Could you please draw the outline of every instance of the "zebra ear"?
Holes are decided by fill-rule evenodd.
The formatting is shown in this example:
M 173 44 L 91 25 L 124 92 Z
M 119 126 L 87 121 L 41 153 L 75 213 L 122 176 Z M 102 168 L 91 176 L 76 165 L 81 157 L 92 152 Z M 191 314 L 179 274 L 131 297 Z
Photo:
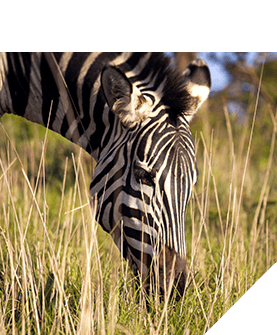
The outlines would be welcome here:
M 129 128 L 134 126 L 149 116 L 150 112 L 149 104 L 145 97 L 141 93 L 137 87 L 131 83 L 122 71 L 115 67 L 109 66 L 103 69 L 101 77 L 101 83 L 105 98 L 110 110 L 114 112 L 120 119 L 124 126 Z
M 202 104 L 207 98 L 209 94 L 211 86 L 211 78 L 209 69 L 207 65 L 203 59 L 197 59 L 192 61 L 184 71 L 183 74 L 185 82 L 186 89 L 187 89 L 191 97 L 191 107 L 188 113 L 186 113 L 186 118 L 188 119 L 189 123 L 199 108 Z

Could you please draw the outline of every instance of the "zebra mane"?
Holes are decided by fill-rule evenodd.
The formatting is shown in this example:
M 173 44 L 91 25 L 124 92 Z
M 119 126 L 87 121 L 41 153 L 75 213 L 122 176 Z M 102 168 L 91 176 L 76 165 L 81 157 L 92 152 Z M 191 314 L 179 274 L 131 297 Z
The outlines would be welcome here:
M 164 104 L 169 106 L 173 114 L 177 116 L 184 113 L 190 107 L 191 103 L 191 96 L 186 88 L 185 84 L 186 84 L 185 78 L 179 69 L 176 68 L 169 56 L 163 54 L 160 61 L 161 63 L 156 66 L 161 68 L 162 74 L 166 78 L 166 82 L 164 87 L 162 100 Z M 159 59 L 156 60 L 159 62 Z
M 186 81 L 184 75 L 176 67 L 173 62 L 172 58 L 163 53 L 153 53 L 149 59 L 143 72 L 148 73 L 153 73 L 154 84 L 152 81 L 154 91 L 162 82 L 164 82 L 162 94 L 161 98 L 161 102 L 165 105 L 169 106 L 170 110 L 171 117 L 176 118 L 181 114 L 186 115 L 190 112 L 190 108 L 194 103 L 195 98 L 191 96 L 186 87 Z

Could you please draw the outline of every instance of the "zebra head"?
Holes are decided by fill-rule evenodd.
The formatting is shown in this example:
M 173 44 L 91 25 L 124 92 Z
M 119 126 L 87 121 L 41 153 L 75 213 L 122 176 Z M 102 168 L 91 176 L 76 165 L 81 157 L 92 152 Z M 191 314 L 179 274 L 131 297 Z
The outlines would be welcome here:
M 98 200 L 97 220 L 105 230 L 112 233 L 114 241 L 125 257 L 148 284 L 149 270 L 158 275 L 160 288 L 164 290 L 172 275 L 181 293 L 184 291 L 186 274 L 185 267 L 186 245 L 185 240 L 185 211 L 193 186 L 197 179 L 197 171 L 194 146 L 189 123 L 199 107 L 208 96 L 211 84 L 209 69 L 203 59 L 192 61 L 183 74 L 177 74 L 161 70 L 159 74 L 150 74 L 146 80 L 142 80 L 132 72 L 121 71 L 119 67 L 108 66 L 102 70 L 101 85 L 106 105 L 105 111 L 108 124 L 113 125 L 105 131 L 110 132 L 109 141 L 100 152 L 91 187 L 91 195 L 97 194 Z

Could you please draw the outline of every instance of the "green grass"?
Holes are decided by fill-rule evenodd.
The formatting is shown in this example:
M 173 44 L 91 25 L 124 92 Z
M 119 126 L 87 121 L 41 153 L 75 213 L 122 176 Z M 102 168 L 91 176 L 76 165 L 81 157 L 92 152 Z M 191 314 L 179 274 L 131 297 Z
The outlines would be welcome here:
M 186 232 L 188 277 L 186 295 L 179 301 L 172 299 L 162 301 L 154 296 L 147 310 L 145 298 L 136 288 L 133 276 L 126 263 L 121 257 L 110 236 L 104 232 L 95 221 L 94 206 L 90 206 L 88 191 L 94 164 L 86 153 L 57 135 L 12 116 L 3 116 L 0 131 L 0 334 L 204 334 L 277 260 L 277 203 L 276 121 L 276 115 L 263 106 L 255 107 L 257 96 L 249 97 L 249 112 L 247 122 L 242 125 L 226 113 L 224 102 L 218 119 L 208 109 L 203 108 L 192 125 L 197 151 L 199 179 L 187 209 L 187 221 Z M 261 128 L 265 134 L 261 138 Z

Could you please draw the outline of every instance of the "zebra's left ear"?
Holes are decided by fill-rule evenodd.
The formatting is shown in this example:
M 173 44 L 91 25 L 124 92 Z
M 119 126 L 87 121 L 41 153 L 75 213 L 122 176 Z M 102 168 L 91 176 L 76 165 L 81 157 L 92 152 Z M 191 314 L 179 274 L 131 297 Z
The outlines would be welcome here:
M 130 128 L 134 126 L 142 121 L 148 117 L 151 111 L 149 103 L 136 86 L 131 83 L 122 71 L 115 67 L 108 66 L 103 69 L 101 77 L 101 83 L 105 98 L 110 110 L 114 112 L 120 119 L 124 126 Z
M 197 59 L 192 61 L 184 71 L 183 74 L 185 82 L 185 86 L 191 97 L 191 105 L 189 109 L 186 114 L 186 117 L 189 123 L 199 108 L 202 104 L 207 98 L 209 94 L 211 87 L 211 78 L 209 69 L 206 63 L 203 59 Z

